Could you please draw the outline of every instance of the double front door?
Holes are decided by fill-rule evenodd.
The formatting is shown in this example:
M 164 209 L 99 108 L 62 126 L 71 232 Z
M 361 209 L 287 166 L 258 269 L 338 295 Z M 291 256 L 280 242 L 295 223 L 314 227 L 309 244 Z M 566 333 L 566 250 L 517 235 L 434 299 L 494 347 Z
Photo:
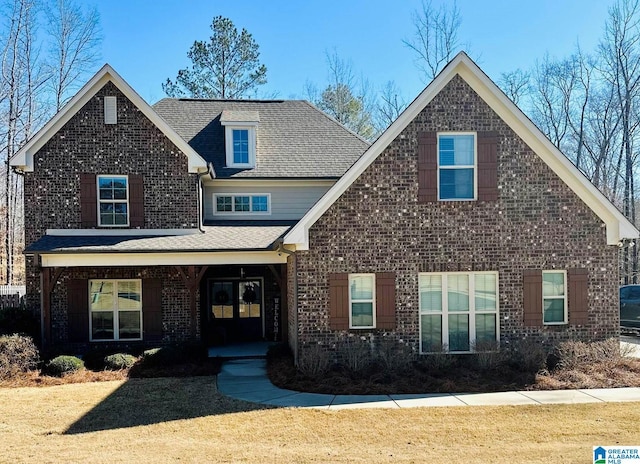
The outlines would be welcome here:
M 209 281 L 209 302 L 208 315 L 209 337 L 210 343 L 221 344 L 261 340 L 264 336 L 263 323 L 264 308 L 263 299 L 263 279 L 254 278 L 254 279 L 229 280 L 219 279 Z

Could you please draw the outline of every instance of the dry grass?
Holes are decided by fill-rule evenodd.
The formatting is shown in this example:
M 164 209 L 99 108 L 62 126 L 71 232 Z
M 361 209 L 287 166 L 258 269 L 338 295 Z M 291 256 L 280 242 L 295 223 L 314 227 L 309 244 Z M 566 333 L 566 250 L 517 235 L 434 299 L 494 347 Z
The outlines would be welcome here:
M 207 462 L 285 462 L 308 463 L 341 462 L 424 462 L 473 463 L 506 462 L 513 463 L 590 462 L 593 445 L 637 444 L 640 403 L 502 407 L 471 407 L 387 410 L 354 410 L 330 411 L 287 409 L 270 409 L 226 398 L 216 393 L 214 377 L 147 379 L 55 386 L 43 388 L 0 389 L 0 441 L 3 445 L 2 462 L 120 463 Z

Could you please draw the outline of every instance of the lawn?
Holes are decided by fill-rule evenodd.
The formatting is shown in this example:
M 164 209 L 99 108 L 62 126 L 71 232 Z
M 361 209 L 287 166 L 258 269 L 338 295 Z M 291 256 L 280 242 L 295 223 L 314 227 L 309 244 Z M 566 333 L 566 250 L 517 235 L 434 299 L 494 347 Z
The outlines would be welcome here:
M 85 463 L 144 462 L 356 462 L 508 462 L 512 463 L 591 462 L 592 445 L 639 445 L 640 403 L 628 403 L 502 407 L 468 407 L 389 410 L 350 410 L 332 411 L 267 408 L 227 398 L 216 393 L 214 377 L 136 379 L 43 387 L 0 388 L 0 442 L 3 446 L 0 462 Z

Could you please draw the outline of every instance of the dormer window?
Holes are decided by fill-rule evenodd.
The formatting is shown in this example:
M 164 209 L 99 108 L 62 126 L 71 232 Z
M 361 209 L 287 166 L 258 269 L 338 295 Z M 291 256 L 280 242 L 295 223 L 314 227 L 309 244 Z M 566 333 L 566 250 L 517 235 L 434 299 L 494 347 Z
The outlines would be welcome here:
M 231 168 L 254 168 L 256 163 L 256 129 L 259 122 L 258 111 L 239 111 L 223 110 L 220 121 L 225 128 L 226 167 Z

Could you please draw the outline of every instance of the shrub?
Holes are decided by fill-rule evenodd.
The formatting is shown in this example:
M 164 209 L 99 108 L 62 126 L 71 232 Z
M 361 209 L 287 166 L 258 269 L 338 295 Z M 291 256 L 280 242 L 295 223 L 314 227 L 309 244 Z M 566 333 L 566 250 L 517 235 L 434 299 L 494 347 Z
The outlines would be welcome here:
M 373 361 L 371 354 L 371 347 L 364 337 L 360 339 L 352 337 L 342 342 L 339 351 L 342 355 L 342 362 L 351 372 L 355 373 L 363 371 L 371 365 Z
M 31 337 L 15 334 L 13 335 L 0 337 L 0 379 L 6 379 L 14 376 L 20 373 L 28 371 L 36 367 L 39 360 L 39 352 Z
M 181 344 L 179 345 L 171 345 L 150 349 L 143 352 L 142 361 L 146 366 L 153 367 L 162 367 L 202 360 L 206 358 L 206 353 L 202 345 L 196 344 Z
M 448 346 L 444 345 L 436 346 L 432 345 L 429 352 L 425 355 L 420 357 L 418 363 L 419 367 L 424 370 L 431 371 L 435 370 L 438 371 L 449 369 L 457 365 L 459 357 L 458 355 L 452 355 L 448 353 Z
M 505 351 L 500 351 L 498 343 L 495 341 L 484 341 L 475 343 L 473 347 L 474 354 L 473 355 L 476 367 L 481 370 L 493 370 L 503 365 L 507 358 L 507 355 Z
M 8 335 L 16 333 L 24 334 L 30 336 L 33 340 L 38 341 L 40 336 L 40 319 L 39 315 L 29 310 L 18 308 L 0 308 L 0 335 Z
M 303 348 L 300 352 L 298 363 L 298 371 L 304 375 L 312 378 L 321 376 L 327 373 L 330 367 L 331 363 L 329 354 L 325 348 L 318 344 L 314 344 Z
M 105 357 L 104 360 L 105 369 L 110 370 L 119 370 L 131 368 L 137 360 L 135 356 L 125 353 L 117 353 Z
M 532 373 L 536 373 L 545 368 L 548 354 L 541 342 L 530 337 L 514 341 L 505 346 L 504 349 L 508 363 L 514 368 L 523 372 Z
M 389 371 L 401 373 L 410 367 L 415 359 L 415 354 L 410 347 L 396 340 L 392 337 L 380 337 L 376 346 L 375 359 L 385 371 Z
M 48 362 L 45 368 L 46 373 L 55 376 L 62 376 L 69 373 L 75 372 L 84 368 L 84 363 L 79 357 L 65 355 L 61 355 L 54 358 Z
M 617 339 L 612 338 L 604 341 L 590 342 L 585 342 L 572 340 L 560 343 L 555 350 L 555 354 L 558 360 L 558 367 L 565 369 L 573 369 L 590 364 L 599 363 L 617 363 L 621 360 L 620 344 Z

